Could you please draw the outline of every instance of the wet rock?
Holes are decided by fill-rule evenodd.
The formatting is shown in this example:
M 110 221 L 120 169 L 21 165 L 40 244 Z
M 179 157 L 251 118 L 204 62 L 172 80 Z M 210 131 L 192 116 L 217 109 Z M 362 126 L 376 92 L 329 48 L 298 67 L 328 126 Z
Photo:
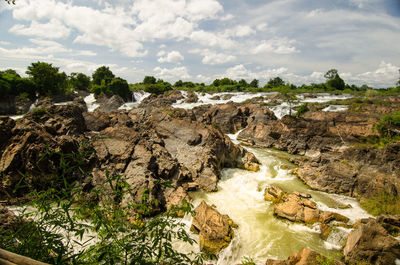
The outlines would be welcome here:
M 185 100 L 186 103 L 196 103 L 198 101 L 198 97 L 193 91 L 189 91 Z
M 195 215 L 193 218 L 191 230 L 195 232 L 199 233 L 200 241 L 200 247 L 201 251 L 211 254 L 218 254 L 220 250 L 228 246 L 233 236 L 232 224 L 233 224 L 232 220 L 226 215 L 222 215 L 216 210 L 209 206 L 203 201 L 195 210 Z
M 265 193 L 266 199 L 270 200 L 274 202 L 274 215 L 283 218 L 287 219 L 294 222 L 302 222 L 307 224 L 311 224 L 319 222 L 324 224 L 328 224 L 332 221 L 346 223 L 350 220 L 348 218 L 337 213 L 325 211 L 322 211 L 317 208 L 316 203 L 306 198 L 310 198 L 308 194 L 304 194 L 297 192 L 287 195 L 280 189 L 276 187 L 272 186 L 272 187 L 267 188 Z
M 305 248 L 296 253 L 294 253 L 289 256 L 287 260 L 281 261 L 274 260 L 270 259 L 267 260 L 266 265 L 302 265 L 321 264 L 325 264 L 339 265 L 343 263 L 333 260 L 323 256 L 320 254 L 307 248 Z
M 395 239 L 391 236 L 388 233 L 377 221 L 371 218 L 362 220 L 360 224 L 348 236 L 346 245 L 344 249 L 344 254 L 346 262 L 352 263 L 363 262 L 368 262 L 371 264 L 381 264 L 394 265 L 397 258 L 400 258 L 400 242 Z
M 119 107 L 123 105 L 125 102 L 122 97 L 121 97 L 117 95 L 114 95 L 109 98 L 105 96 L 104 96 L 97 98 L 97 102 L 100 106 L 94 111 L 98 112 L 102 112 L 109 113 L 115 111 L 117 111 Z
M 264 197 L 266 201 L 276 202 L 280 202 L 283 200 L 283 196 L 286 194 L 283 190 L 276 186 L 269 186 L 265 189 L 264 193 Z
M 178 100 L 183 99 L 183 95 L 182 95 L 181 91 L 175 90 L 171 90 L 173 91 L 168 91 L 162 94 L 158 95 L 152 94 L 146 98 L 142 100 L 141 104 L 138 106 L 141 108 L 149 108 L 147 107 L 156 108 L 170 106 L 178 101 Z
M 15 214 L 6 207 L 2 205 L 0 205 L 0 233 L 2 229 L 7 230 L 14 230 L 17 228 L 21 221 L 19 219 Z

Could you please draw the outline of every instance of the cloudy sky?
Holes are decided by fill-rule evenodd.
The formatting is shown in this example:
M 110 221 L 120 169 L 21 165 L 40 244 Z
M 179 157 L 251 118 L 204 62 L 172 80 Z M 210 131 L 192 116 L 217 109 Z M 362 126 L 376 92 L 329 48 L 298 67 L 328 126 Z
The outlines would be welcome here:
M 43 61 L 51 63 L 67 73 L 82 72 L 91 75 L 95 69 L 105 64 L 116 74 L 132 83 L 141 82 L 146 74 L 172 82 L 180 79 L 209 83 L 216 78 L 227 77 L 239 80 L 243 78 L 249 81 L 255 78 L 264 83 L 270 78 L 278 76 L 291 83 L 298 84 L 324 81 L 323 74 L 332 67 L 338 69 L 340 75 L 347 83 L 360 85 L 365 84 L 375 87 L 393 87 L 399 77 L 400 59 L 400 0 L 112 0 L 16 0 L 16 5 L 8 5 L 4 0 L 0 0 L 0 69 L 12 68 L 23 74 L 30 62 Z

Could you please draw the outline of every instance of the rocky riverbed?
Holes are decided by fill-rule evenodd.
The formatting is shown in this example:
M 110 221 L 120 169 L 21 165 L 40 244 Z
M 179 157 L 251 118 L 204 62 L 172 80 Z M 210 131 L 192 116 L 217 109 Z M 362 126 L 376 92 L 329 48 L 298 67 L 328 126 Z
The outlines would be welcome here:
M 122 204 L 132 201 L 140 202 L 143 190 L 152 191 L 148 196 L 160 202 L 152 206 L 151 215 L 162 212 L 185 199 L 192 200 L 201 207 L 196 210 L 199 218 L 193 220 L 194 231 L 200 234 L 201 250 L 217 253 L 223 248 L 219 264 L 229 264 L 248 254 L 238 241 L 241 234 L 236 235 L 235 231 L 247 227 L 237 215 L 221 217 L 217 211 L 225 214 L 230 209 L 218 204 L 218 190 L 224 190 L 225 181 L 230 181 L 225 168 L 235 168 L 241 172 L 249 172 L 262 181 L 245 187 L 256 193 L 253 202 L 271 213 L 269 220 L 263 219 L 266 225 L 273 226 L 285 219 L 284 223 L 299 222 L 308 229 L 317 229 L 318 239 L 312 234 L 312 243 L 308 244 L 297 237 L 289 237 L 299 242 L 284 251 L 277 251 L 274 256 L 272 246 L 264 246 L 265 252 L 259 255 L 263 246 L 257 246 L 257 262 L 262 256 L 267 264 L 309 264 L 330 253 L 323 244 L 335 229 L 354 229 L 344 242 L 343 263 L 366 262 L 373 264 L 395 264 L 396 259 L 400 257 L 400 243 L 395 237 L 400 230 L 400 216 L 382 216 L 375 219 L 365 214 L 351 217 L 351 208 L 346 215 L 339 211 L 326 211 L 328 203 L 319 202 L 321 195 L 315 191 L 332 193 L 354 197 L 364 202 L 388 193 L 399 204 L 400 180 L 400 143 L 394 143 L 378 148 L 363 144 L 365 139 L 378 136 L 373 128 L 383 115 L 400 109 L 400 101 L 392 98 L 380 99 L 391 103 L 378 106 L 365 104 L 356 111 L 352 108 L 343 108 L 338 112 L 312 110 L 300 116 L 288 116 L 278 117 L 268 102 L 277 98 L 274 94 L 245 95 L 242 102 L 236 99 L 241 95 L 221 95 L 212 99 L 198 94 L 175 91 L 161 96 L 151 96 L 143 100 L 133 108 L 121 107 L 124 103 L 117 99 L 101 99 L 97 110 L 87 106 L 81 98 L 65 105 L 55 105 L 50 102 L 41 102 L 22 118 L 15 121 L 5 116 L 0 118 L 0 163 L 1 181 L 0 200 L 8 204 L 28 200 L 27 194 L 33 189 L 42 190 L 56 183 L 57 167 L 60 161 L 60 154 L 87 153 L 81 162 L 85 171 L 91 172 L 90 177 L 77 170 L 69 176 L 71 181 L 78 181 L 89 194 L 92 188 L 105 183 L 107 174 L 121 175 L 132 188 L 131 193 L 118 201 Z M 272 169 L 283 172 L 288 179 L 301 179 L 307 186 L 287 184 L 275 186 L 276 180 L 268 182 Z M 280 162 L 266 171 L 263 151 L 259 153 L 259 149 L 272 148 L 286 153 L 274 152 L 268 154 Z M 216 193 L 215 210 L 200 201 Z M 239 132 L 237 138 L 246 148 L 231 140 L 226 134 Z M 205 99 L 223 104 L 205 105 L 198 102 Z M 15 190 L 22 178 L 28 185 Z M 337 209 L 359 206 L 336 204 Z M 272 261 L 273 257 L 282 259 L 295 252 L 285 261 Z M 300 249 L 309 247 L 320 254 Z M 12 214 L 3 210 L 8 221 Z M 165 186 L 159 183 L 167 181 L 173 185 Z M 212 229 L 223 232 L 218 236 Z M 237 255 L 232 260 L 226 255 Z M 266 198 L 274 202 L 265 202 L 264 193 Z M 235 245 L 240 251 L 234 253 Z M 208 218 L 216 222 L 207 223 Z M 218 240 L 210 243 L 209 238 Z

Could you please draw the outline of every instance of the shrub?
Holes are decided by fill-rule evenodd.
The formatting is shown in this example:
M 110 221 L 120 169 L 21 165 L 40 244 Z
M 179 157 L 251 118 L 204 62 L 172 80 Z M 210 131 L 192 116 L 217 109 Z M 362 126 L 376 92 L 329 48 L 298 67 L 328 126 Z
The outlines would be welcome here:
M 386 191 L 383 191 L 375 195 L 366 198 L 362 198 L 360 201 L 360 205 L 369 213 L 373 215 L 390 214 L 399 214 L 400 212 L 400 199 L 392 194 Z
M 306 112 L 309 111 L 308 104 L 306 103 L 304 103 L 297 108 L 296 116 L 299 117 Z
M 400 135 L 400 112 L 397 112 L 393 114 L 384 115 L 381 119 L 379 123 L 374 126 L 374 128 L 378 131 L 381 136 L 382 137 L 386 137 L 390 139 L 391 139 L 396 136 Z

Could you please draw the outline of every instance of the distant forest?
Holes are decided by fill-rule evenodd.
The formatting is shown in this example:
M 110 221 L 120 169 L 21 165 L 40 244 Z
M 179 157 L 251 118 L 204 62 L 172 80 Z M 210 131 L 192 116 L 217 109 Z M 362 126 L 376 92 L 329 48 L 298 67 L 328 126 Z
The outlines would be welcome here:
M 366 85 L 359 86 L 346 84 L 339 75 L 337 69 L 331 69 L 325 73 L 326 82 L 297 86 L 285 81 L 279 76 L 272 78 L 263 86 L 259 86 L 259 80 L 255 79 L 249 82 L 243 79 L 238 81 L 227 78 L 215 79 L 211 84 L 197 83 L 179 80 L 172 84 L 161 79 L 151 76 L 145 76 L 142 82 L 130 84 L 123 78 L 115 76 L 108 67 L 102 66 L 95 70 L 91 77 L 84 74 L 74 72 L 68 75 L 64 72 L 60 72 L 59 67 L 55 67 L 51 63 L 41 62 L 33 62 L 27 68 L 26 73 L 29 77 L 21 77 L 14 69 L 8 69 L 4 71 L 0 71 L 0 97 L 13 96 L 33 99 L 39 97 L 58 95 L 65 95 L 72 94 L 74 90 L 85 90 L 94 93 L 96 96 L 103 95 L 107 96 L 118 95 L 127 101 L 131 98 L 132 91 L 141 90 L 154 94 L 160 94 L 173 89 L 214 93 L 215 92 L 261 92 L 302 93 L 306 92 L 351 93 L 364 93 L 367 91 L 374 91 L 374 93 L 391 94 L 400 94 L 400 78 L 394 87 L 374 90 L 370 87 Z

